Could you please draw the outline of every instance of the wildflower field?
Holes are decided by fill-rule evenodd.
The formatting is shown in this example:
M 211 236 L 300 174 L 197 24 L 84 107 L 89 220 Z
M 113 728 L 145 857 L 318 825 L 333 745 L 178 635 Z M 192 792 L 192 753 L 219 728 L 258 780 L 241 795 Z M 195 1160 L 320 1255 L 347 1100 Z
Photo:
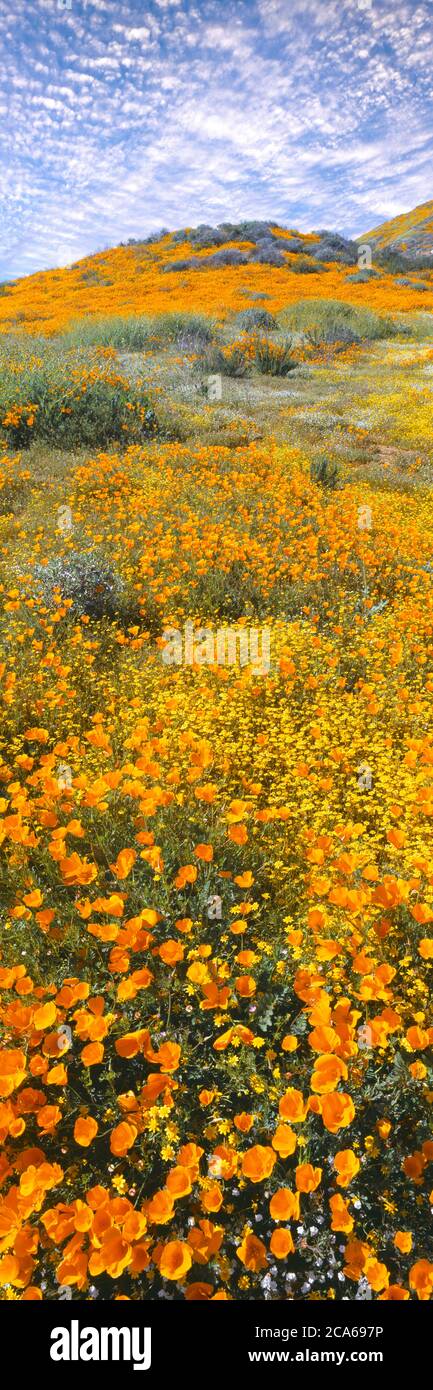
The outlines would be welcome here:
M 1 299 L 0 476 L 1 719 L 0 754 L 1 953 L 0 960 L 0 1277 L 3 1299 L 430 1300 L 433 1294 L 433 1016 L 431 1006 L 433 924 L 433 276 L 426 271 L 424 297 L 387 270 L 367 284 L 349 282 L 348 267 L 331 261 L 322 276 L 261 263 L 161 271 L 186 252 L 167 237 L 148 248 L 119 248 L 77 268 L 20 281 Z M 219 649 L 215 634 L 229 629 L 236 659 Z

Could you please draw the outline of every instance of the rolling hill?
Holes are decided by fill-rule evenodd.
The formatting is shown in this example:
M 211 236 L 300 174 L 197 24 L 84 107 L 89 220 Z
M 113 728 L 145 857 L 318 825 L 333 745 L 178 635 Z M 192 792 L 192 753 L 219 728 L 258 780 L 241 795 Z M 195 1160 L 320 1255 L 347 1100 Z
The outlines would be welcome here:
M 377 248 L 395 251 L 417 256 L 433 253 L 433 198 L 412 210 L 400 215 L 365 233 L 361 240 L 374 243 Z
M 91 254 L 68 266 L 42 271 L 0 286 L 0 332 L 54 335 L 84 318 L 143 315 L 152 316 L 172 312 L 204 312 L 221 321 L 262 299 L 272 315 L 301 299 L 332 299 L 384 313 L 433 309 L 433 286 L 429 264 L 421 282 L 418 273 L 425 265 L 414 263 L 414 254 L 395 253 L 392 239 L 400 235 L 400 246 L 408 244 L 408 252 L 424 244 L 433 246 L 433 202 L 418 210 L 423 217 L 410 214 L 358 239 L 377 243 L 377 261 L 371 274 L 359 268 L 357 243 L 325 228 L 306 234 L 284 228 L 272 221 L 225 222 L 214 228 L 204 224 L 171 232 L 165 231 Z

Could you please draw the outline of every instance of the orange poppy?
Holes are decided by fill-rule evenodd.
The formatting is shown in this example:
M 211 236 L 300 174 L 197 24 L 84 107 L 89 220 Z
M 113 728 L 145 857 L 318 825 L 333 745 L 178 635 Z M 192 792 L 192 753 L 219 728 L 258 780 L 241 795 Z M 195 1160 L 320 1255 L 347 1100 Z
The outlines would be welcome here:
M 279 1114 L 283 1119 L 287 1119 L 292 1123 L 300 1123 L 305 1119 L 307 1111 L 306 1105 L 302 1093 L 291 1086 L 284 1094 L 279 1103 Z
M 241 1112 L 234 1115 L 233 1120 L 235 1126 L 241 1133 L 248 1133 L 254 1124 L 254 1116 L 245 1112 Z
M 266 1248 L 263 1242 L 250 1232 L 245 1235 L 241 1244 L 236 1251 L 238 1257 L 246 1268 L 256 1273 L 267 1267 L 267 1261 Z
M 401 1253 L 406 1254 L 410 1253 L 413 1243 L 412 1238 L 412 1234 L 409 1232 L 397 1231 L 394 1240 L 394 1245 Z
M 351 1149 L 345 1149 L 337 1152 L 334 1157 L 334 1166 L 338 1175 L 337 1180 L 338 1185 L 342 1187 L 347 1187 L 360 1170 L 360 1161 Z
M 188 1244 L 180 1240 L 173 1240 L 163 1247 L 159 1260 L 159 1267 L 161 1275 L 165 1278 L 171 1280 L 179 1280 L 183 1279 L 191 1267 L 192 1263 L 192 1256 Z
M 270 1176 L 276 1161 L 276 1154 L 270 1147 L 259 1145 L 255 1145 L 244 1154 L 242 1161 L 242 1171 L 244 1175 L 249 1178 L 252 1182 L 257 1183 L 262 1181 Z
M 171 1218 L 174 1212 L 174 1199 L 171 1193 L 164 1189 L 155 1193 L 146 1206 L 146 1210 L 149 1221 L 155 1224 L 166 1224 Z
M 272 1138 L 272 1147 L 279 1153 L 281 1158 L 284 1159 L 291 1155 L 295 1150 L 297 1145 L 297 1137 L 294 1131 L 287 1125 L 281 1124 L 278 1125 L 275 1133 Z
M 290 1189 L 284 1187 L 279 1189 L 271 1198 L 269 1209 L 273 1220 L 280 1221 L 286 1221 L 290 1219 L 299 1219 L 300 1213 L 300 1199 L 299 1192 L 295 1193 Z
M 170 1170 L 166 1179 L 166 1185 L 169 1192 L 175 1200 L 187 1195 L 192 1190 L 191 1175 L 191 1171 L 182 1165 L 178 1165 Z
M 133 1145 L 137 1136 L 137 1128 L 127 1121 L 122 1121 L 112 1131 L 110 1137 L 110 1151 L 117 1157 L 123 1157 Z
M 158 953 L 162 961 L 169 966 L 173 966 L 184 958 L 184 948 L 180 943 L 173 939 L 170 939 L 163 943 L 159 948 Z
M 98 1125 L 95 1119 L 88 1117 L 79 1117 L 76 1121 L 74 1127 L 74 1136 L 76 1143 L 83 1147 L 88 1147 L 95 1137 L 98 1131 Z
M 285 1259 L 290 1254 L 294 1253 L 295 1248 L 290 1230 L 286 1228 L 278 1228 L 272 1234 L 270 1242 L 270 1251 L 277 1259 Z
M 295 1176 L 296 1186 L 299 1192 L 309 1193 L 315 1191 L 320 1184 L 322 1177 L 322 1169 L 319 1167 L 314 1168 L 310 1163 L 300 1164 L 296 1169 Z
M 411 1288 L 415 1290 L 417 1296 L 420 1301 L 429 1301 L 433 1293 L 433 1264 L 425 1259 L 421 1259 L 412 1266 L 409 1272 L 409 1283 Z
M 330 1198 L 329 1203 L 332 1215 L 331 1229 L 334 1231 L 341 1231 L 348 1234 L 352 1231 L 354 1224 L 353 1218 L 351 1217 L 346 1203 L 340 1194 L 336 1194 Z
M 332 1133 L 337 1133 L 339 1129 L 350 1125 L 354 1119 L 355 1113 L 355 1108 L 351 1097 L 345 1093 L 335 1091 L 331 1093 L 324 1095 L 320 1104 L 320 1108 L 324 1125 Z

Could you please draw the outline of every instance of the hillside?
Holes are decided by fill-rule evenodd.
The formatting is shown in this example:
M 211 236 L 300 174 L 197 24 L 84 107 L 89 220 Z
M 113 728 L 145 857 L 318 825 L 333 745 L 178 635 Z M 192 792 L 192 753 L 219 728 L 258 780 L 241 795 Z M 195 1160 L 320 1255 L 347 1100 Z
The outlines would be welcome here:
M 428 253 L 433 253 L 433 200 L 431 199 L 412 210 L 386 222 L 366 233 L 360 240 L 374 242 L 378 248 L 398 251 L 416 256 Z
M 300 237 L 268 222 L 167 232 L 7 286 L 0 303 L 4 326 L 22 331 L 0 337 L 0 935 L 1 1224 L 0 1301 L 132 1302 L 230 1301 L 315 1302 L 424 1298 L 433 1292 L 431 1241 L 432 959 L 433 659 L 433 316 L 404 310 L 433 307 L 433 274 L 358 269 L 356 245 L 326 231 Z
M 164 233 L 95 253 L 68 267 L 40 272 L 2 286 L 0 301 L 0 332 L 22 331 L 33 334 L 53 334 L 88 316 L 159 314 L 167 312 L 203 311 L 220 321 L 261 299 L 273 315 L 301 299 L 336 299 L 355 306 L 367 306 L 379 313 L 433 310 L 433 280 L 428 268 L 420 281 L 417 269 L 402 278 L 382 260 L 370 273 L 358 268 L 358 244 L 328 230 L 303 235 L 270 222 L 244 222 L 236 224 L 225 223 L 216 228 L 205 226 Z M 373 232 L 363 239 L 373 240 Z

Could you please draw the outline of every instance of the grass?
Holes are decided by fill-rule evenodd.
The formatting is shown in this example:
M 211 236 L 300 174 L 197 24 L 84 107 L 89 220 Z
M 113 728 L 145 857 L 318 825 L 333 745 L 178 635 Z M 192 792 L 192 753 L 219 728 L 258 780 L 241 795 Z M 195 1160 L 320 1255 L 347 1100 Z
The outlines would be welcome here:
M 390 476 L 396 487 L 419 487 L 430 475 L 431 439 L 428 434 L 428 405 L 431 382 L 428 339 L 401 335 L 385 340 L 364 341 L 359 345 L 328 345 L 324 351 L 303 346 L 298 335 L 292 351 L 297 363 L 287 378 L 260 374 L 251 356 L 248 360 L 239 342 L 228 328 L 223 343 L 205 353 L 180 354 L 175 348 L 150 352 L 146 359 L 146 372 L 150 389 L 157 392 L 158 414 L 163 405 L 176 420 L 184 441 L 235 447 L 251 439 L 263 439 L 270 435 L 280 442 L 296 440 L 314 459 L 328 453 L 346 467 L 362 467 L 364 476 L 381 478 L 386 488 Z M 221 373 L 221 399 L 210 400 L 208 376 Z M 388 469 L 380 465 L 380 444 L 392 445 L 395 452 Z M 122 367 L 132 378 L 140 368 L 140 357 L 131 355 Z M 285 333 L 273 333 L 273 341 L 280 347 L 284 343 Z M 407 473 L 419 454 L 422 468 Z M 414 389 L 428 392 L 424 401 L 413 395 Z
M 146 351 L 157 346 L 160 349 L 173 344 L 181 344 L 187 342 L 209 343 L 215 332 L 213 321 L 203 314 L 177 313 L 173 312 L 152 317 L 141 315 L 125 315 L 85 318 L 72 325 L 70 329 L 61 335 L 60 342 L 64 348 L 84 348 L 94 346 L 112 347 L 121 352 L 133 352 Z
M 382 316 L 365 307 L 356 307 L 335 299 L 313 299 L 306 300 L 300 299 L 279 314 L 278 320 L 282 328 L 304 334 L 314 331 L 318 341 L 332 342 L 349 335 L 360 341 L 372 341 L 389 338 L 399 331 L 393 316 Z

